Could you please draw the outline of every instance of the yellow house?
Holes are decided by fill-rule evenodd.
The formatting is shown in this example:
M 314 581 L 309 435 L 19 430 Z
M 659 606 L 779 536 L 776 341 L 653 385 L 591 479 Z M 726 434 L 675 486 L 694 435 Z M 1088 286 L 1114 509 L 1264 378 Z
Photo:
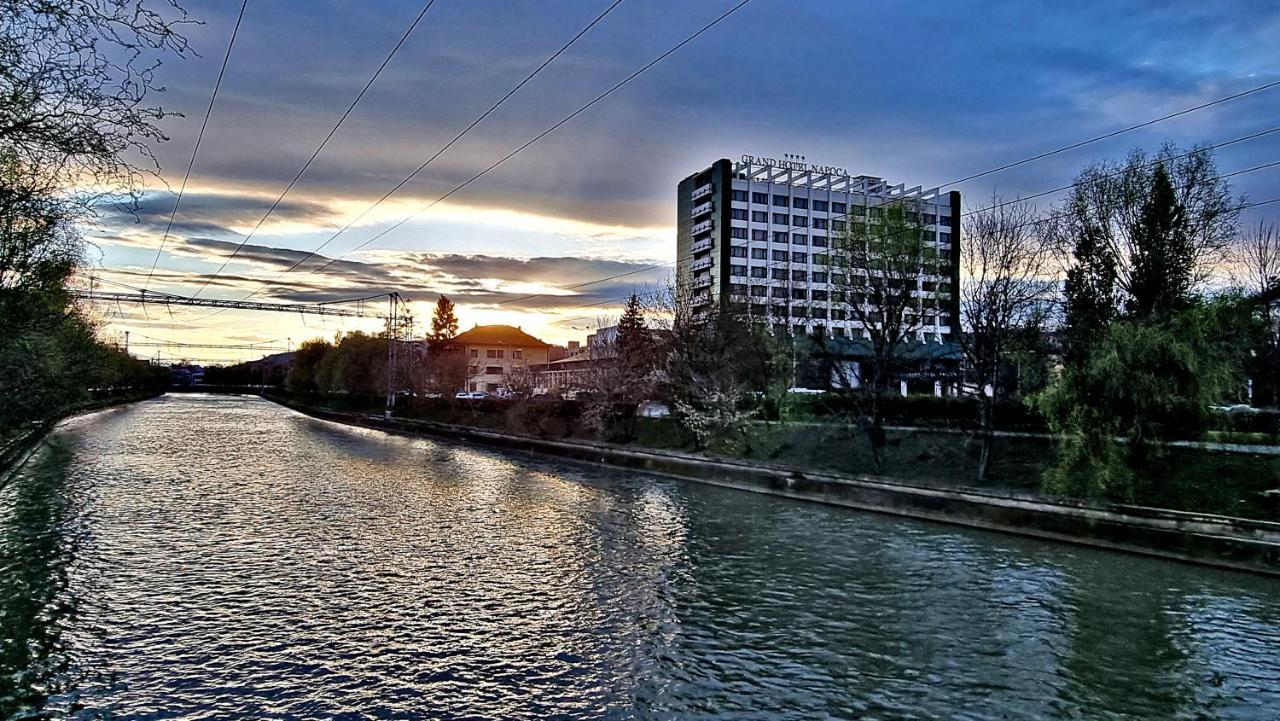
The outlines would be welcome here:
M 507 380 L 514 370 L 537 364 L 546 364 L 549 360 L 550 345 L 524 332 L 519 328 L 506 325 L 476 326 L 454 338 L 455 347 L 460 349 L 467 360 L 468 368 L 467 389 L 471 391 L 495 392 L 506 385 Z

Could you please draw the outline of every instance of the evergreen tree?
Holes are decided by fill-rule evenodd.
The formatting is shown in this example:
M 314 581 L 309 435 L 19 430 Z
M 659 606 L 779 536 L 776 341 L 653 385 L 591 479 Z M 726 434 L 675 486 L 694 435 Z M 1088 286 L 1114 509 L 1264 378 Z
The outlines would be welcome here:
M 1131 273 L 1126 309 L 1138 319 L 1163 317 L 1188 306 L 1195 269 L 1195 249 L 1187 231 L 1187 220 L 1165 166 L 1161 162 L 1153 174 L 1150 190 L 1142 205 L 1140 215 L 1132 232 L 1133 244 L 1130 261 Z
M 458 321 L 455 311 L 454 303 L 445 296 L 441 295 L 437 302 L 433 312 L 429 342 L 433 350 L 446 349 L 458 332 Z
M 648 365 L 646 359 L 649 353 L 650 341 L 642 310 L 637 295 L 632 294 L 628 300 L 619 322 L 615 344 L 619 363 L 628 371 L 644 371 Z M 628 372 L 628 377 L 636 374 Z

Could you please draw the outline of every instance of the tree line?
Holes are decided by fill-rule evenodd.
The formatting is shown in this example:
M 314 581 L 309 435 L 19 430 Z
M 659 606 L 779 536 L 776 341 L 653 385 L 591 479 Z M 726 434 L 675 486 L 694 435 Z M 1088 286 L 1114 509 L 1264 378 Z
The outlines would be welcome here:
M 155 73 L 163 56 L 187 56 L 190 51 L 180 29 L 187 18 L 179 6 L 171 5 L 163 15 L 133 0 L 70 0 L 58 4 L 34 0 L 10 0 L 0 4 L 0 398 L 0 432 L 62 414 L 97 393 L 158 386 L 167 380 L 168 372 L 133 359 L 117 347 L 100 339 L 93 314 L 76 304 L 65 287 L 86 265 L 87 246 L 80 230 L 105 206 L 131 210 L 140 196 L 143 180 L 156 174 L 151 145 L 165 139 L 157 123 L 168 114 L 148 101 L 156 87 Z

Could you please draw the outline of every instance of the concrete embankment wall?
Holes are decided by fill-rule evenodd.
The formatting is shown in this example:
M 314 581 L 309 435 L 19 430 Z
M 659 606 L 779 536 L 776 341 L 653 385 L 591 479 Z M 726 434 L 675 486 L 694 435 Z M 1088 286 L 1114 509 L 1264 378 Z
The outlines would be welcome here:
M 90 401 L 70 409 L 58 416 L 40 421 L 8 438 L 0 448 L 0 486 L 4 485 L 9 471 L 21 465 L 40 441 L 56 425 L 67 418 L 119 405 L 123 405 L 161 396 L 162 391 L 142 391 Z
M 392 419 L 306 407 L 273 396 L 275 402 L 314 417 L 398 433 L 423 434 L 500 448 L 547 454 L 579 461 L 633 469 L 742 490 L 858 509 L 1117 550 L 1258 573 L 1280 576 L 1280 523 L 1117 505 L 1100 506 L 1050 502 L 1038 498 L 1011 496 L 963 490 L 922 487 L 874 477 L 836 475 L 732 460 L 714 459 L 672 451 L 654 451 L 593 442 L 556 440 L 408 419 Z

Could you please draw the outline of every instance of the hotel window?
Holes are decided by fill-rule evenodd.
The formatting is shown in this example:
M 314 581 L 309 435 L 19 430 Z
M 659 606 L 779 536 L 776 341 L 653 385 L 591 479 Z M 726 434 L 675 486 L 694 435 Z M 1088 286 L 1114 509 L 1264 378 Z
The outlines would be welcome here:
M 807 254 L 803 252 L 791 252 L 791 261 L 799 263 L 807 263 Z
M 766 260 L 768 251 L 764 248 L 751 248 L 751 256 L 753 259 Z
M 795 288 L 797 289 L 792 289 L 791 296 L 793 300 L 807 300 L 807 292 L 805 289 Z
M 808 218 L 805 216 L 794 215 L 790 217 L 792 226 L 799 227 L 807 227 Z
M 786 225 L 788 222 L 788 215 L 783 213 L 773 213 L 773 223 L 778 224 Z
M 842 220 L 831 220 L 831 230 L 838 232 L 843 232 L 846 228 L 846 221 Z
M 824 290 L 812 290 L 812 300 L 819 302 L 826 302 L 828 299 L 828 292 Z
M 939 242 L 944 243 L 951 243 L 951 233 L 947 232 L 939 232 L 938 237 Z
M 774 280 L 787 280 L 788 275 L 786 270 L 781 268 L 774 268 L 771 275 Z
M 503 350 L 488 349 L 486 352 L 486 357 L 492 359 L 496 358 L 499 359 L 503 358 Z
M 788 255 L 787 251 L 783 250 L 772 250 L 772 260 L 777 261 L 785 261 L 788 259 Z
M 520 349 L 513 349 L 511 352 L 511 359 L 523 359 L 523 351 Z
M 804 234 L 798 234 L 792 234 L 791 238 L 791 242 L 794 244 L 807 245 L 807 236 Z
M 756 192 L 751 193 L 751 202 L 757 204 L 762 204 L 767 205 L 769 201 L 768 193 Z
M 828 239 L 826 236 L 818 235 L 814 235 L 812 238 L 812 245 L 816 247 L 828 247 Z
M 754 266 L 750 268 L 750 276 L 754 278 L 766 278 L 768 269 L 763 266 Z
M 768 212 L 764 211 L 751 211 L 751 220 L 754 222 L 767 223 L 769 218 Z
M 772 297 L 784 299 L 788 297 L 788 292 L 786 288 L 780 287 L 774 287 L 771 291 Z
M 825 265 L 829 264 L 829 256 L 824 253 L 819 254 L 814 254 L 812 260 L 814 264 L 821 265 Z
M 767 290 L 766 286 L 756 285 L 751 287 L 750 292 L 751 295 L 757 297 L 762 297 L 767 294 Z
M 793 270 L 791 274 L 791 280 L 796 281 L 807 281 L 808 275 L 807 271 L 803 270 Z
M 881 218 L 883 215 L 883 209 L 876 206 L 874 206 L 869 209 L 871 219 L 872 218 Z
M 729 285 L 730 295 L 741 296 L 745 296 L 747 292 L 747 286 L 744 284 L 733 283 Z
M 847 207 L 845 203 L 841 202 L 831 202 L 831 212 L 838 214 L 843 214 L 847 212 Z
M 741 202 L 746 202 L 748 199 L 748 195 L 747 191 L 743 190 L 732 190 L 732 195 L 731 197 L 732 201 Z
M 747 248 L 740 246 L 730 247 L 730 253 L 731 257 L 743 258 L 747 257 Z
M 826 272 L 814 272 L 812 276 L 812 281 L 815 283 L 826 283 L 828 280 L 828 276 Z M 822 299 L 825 300 L 825 297 Z
M 729 271 L 731 276 L 740 277 L 745 277 L 747 274 L 747 266 L 743 265 L 730 265 Z
M 843 309 L 831 309 L 831 318 L 834 320 L 846 320 L 847 312 Z
M 500 366 L 487 366 L 485 369 L 485 373 L 488 375 L 499 375 L 503 374 L 503 368 Z
M 775 243 L 788 243 L 789 234 L 784 231 L 780 232 L 774 232 L 772 238 Z
M 926 225 L 931 225 L 937 223 L 937 215 L 930 213 L 925 213 L 923 223 Z
M 812 227 L 816 229 L 827 229 L 828 225 L 828 221 L 826 219 L 818 218 L 812 218 Z
M 813 210 L 815 211 L 826 212 L 828 209 L 828 202 L 824 200 L 819 200 L 815 199 L 813 202 Z
M 951 224 L 951 220 L 949 216 L 939 215 L 937 219 L 937 225 L 948 226 L 948 228 Z
M 773 205 L 783 207 L 788 207 L 789 205 L 788 197 L 785 195 L 776 195 L 772 195 Z
M 739 220 L 746 221 L 748 218 L 748 211 L 744 209 L 732 208 L 731 211 L 731 220 Z
M 866 212 L 866 207 L 859 205 L 855 205 L 852 209 L 852 215 L 860 217 L 865 216 Z
M 747 239 L 748 235 L 748 229 L 740 227 L 731 227 L 731 237 L 737 239 Z
M 470 352 L 470 357 L 474 358 L 478 358 L 478 349 L 471 349 Z
M 751 231 L 751 240 L 756 241 L 767 241 L 768 237 L 768 231 L 761 229 L 756 229 Z
M 808 202 L 806 198 L 798 197 L 794 197 L 792 200 L 792 207 L 799 209 L 808 209 Z

